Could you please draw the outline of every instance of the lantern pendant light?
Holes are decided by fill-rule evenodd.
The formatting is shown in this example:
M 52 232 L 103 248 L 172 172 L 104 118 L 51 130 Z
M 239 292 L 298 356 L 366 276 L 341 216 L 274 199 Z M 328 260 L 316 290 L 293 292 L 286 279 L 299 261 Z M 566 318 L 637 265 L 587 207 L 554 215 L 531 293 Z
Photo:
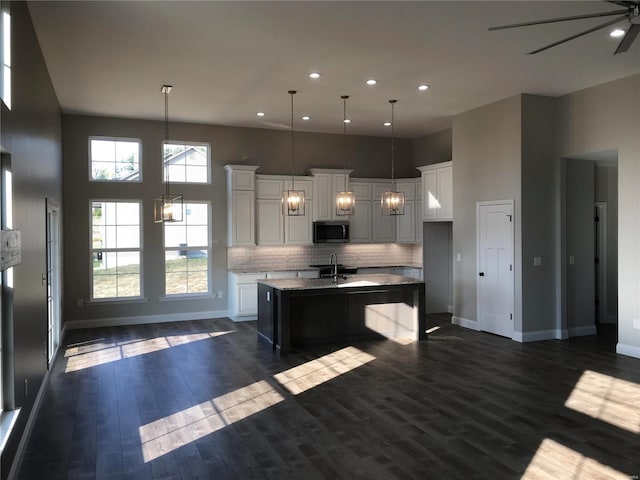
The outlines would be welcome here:
M 394 106 L 397 100 L 389 100 L 391 107 L 391 125 L 392 129 L 391 140 L 391 187 L 390 191 L 384 192 L 381 198 L 381 213 L 384 215 L 404 215 L 404 208 L 405 202 L 404 193 L 396 191 L 395 187 L 394 172 Z
M 169 139 L 168 99 L 168 96 L 172 89 L 172 85 L 163 85 L 161 91 L 164 95 L 164 105 L 165 109 L 164 114 L 165 140 L 162 146 L 162 166 L 165 176 L 165 193 L 154 200 L 154 223 L 171 222 L 181 222 L 183 218 L 183 195 L 177 194 L 171 194 L 170 189 L 169 169 L 165 162 L 165 146 Z
M 282 201 L 283 215 L 292 216 L 305 216 L 305 194 L 304 190 L 295 190 L 294 167 L 294 111 L 293 107 L 294 105 L 293 96 L 298 92 L 294 90 L 289 90 L 288 92 L 291 98 L 291 189 L 283 192 Z
M 338 191 L 336 195 L 336 216 L 348 216 L 354 213 L 355 200 L 354 193 L 349 190 L 349 177 L 346 170 L 346 160 L 345 158 L 344 171 L 344 191 Z M 346 115 L 346 101 L 350 96 L 344 95 L 340 97 L 343 101 L 343 137 L 346 141 L 346 126 L 349 122 Z M 345 154 L 346 156 L 346 149 Z

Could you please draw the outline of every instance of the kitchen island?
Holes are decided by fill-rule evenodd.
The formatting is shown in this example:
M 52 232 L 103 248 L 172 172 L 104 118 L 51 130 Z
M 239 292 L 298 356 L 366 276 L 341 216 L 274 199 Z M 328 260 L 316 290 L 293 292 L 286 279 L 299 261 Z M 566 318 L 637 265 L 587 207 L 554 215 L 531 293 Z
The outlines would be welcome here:
M 337 281 L 332 278 L 311 279 L 307 278 L 269 279 L 258 281 L 258 316 L 257 327 L 259 338 L 279 353 L 288 353 L 295 347 L 324 343 L 339 343 L 374 338 L 398 338 L 416 340 L 423 340 L 427 338 L 424 314 L 424 282 L 413 278 L 388 274 L 338 276 Z

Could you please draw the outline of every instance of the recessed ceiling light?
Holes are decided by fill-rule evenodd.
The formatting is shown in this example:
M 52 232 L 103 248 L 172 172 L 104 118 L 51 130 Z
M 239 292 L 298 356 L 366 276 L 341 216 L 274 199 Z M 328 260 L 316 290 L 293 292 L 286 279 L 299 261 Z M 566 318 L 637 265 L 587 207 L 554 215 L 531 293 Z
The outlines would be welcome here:
M 257 112 L 257 114 L 255 114 L 259 117 L 261 117 L 265 116 L 265 113 L 263 112 Z
M 625 30 L 621 29 L 614 29 L 614 30 L 610 32 L 610 36 L 616 38 L 623 36 L 626 33 Z
M 423 84 L 422 84 L 418 86 L 418 90 L 423 91 L 425 91 L 429 89 L 429 85 Z
M 391 122 L 386 122 L 382 125 L 387 126 L 391 126 Z
M 344 119 L 343 122 L 347 124 L 351 123 L 351 120 L 349 119 Z
M 322 75 L 318 72 L 311 72 L 309 75 L 310 78 L 315 79 L 319 78 Z
M 378 82 L 374 79 L 368 79 L 366 82 L 367 85 L 376 85 L 377 83 Z
M 310 120 L 310 116 L 304 116 L 303 115 L 302 120 L 306 121 Z

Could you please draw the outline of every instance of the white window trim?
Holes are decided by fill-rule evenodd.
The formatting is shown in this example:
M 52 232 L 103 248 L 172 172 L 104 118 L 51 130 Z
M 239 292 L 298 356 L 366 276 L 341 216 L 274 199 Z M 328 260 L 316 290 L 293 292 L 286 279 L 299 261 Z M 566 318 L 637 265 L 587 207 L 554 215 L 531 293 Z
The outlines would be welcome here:
M 175 145 L 207 146 L 207 164 L 206 168 L 207 176 L 207 182 L 201 182 L 176 181 L 169 179 L 171 184 L 190 185 L 210 185 L 212 180 L 211 179 L 211 145 L 207 142 L 172 140 L 166 140 L 162 142 L 161 151 L 161 157 L 163 160 L 164 154 L 164 148 L 166 144 Z M 164 162 L 162 159 L 162 180 L 163 184 L 166 183 L 166 175 Z
M 88 178 L 89 182 L 102 183 L 138 184 L 143 182 L 143 149 L 142 140 L 138 138 L 103 136 L 93 135 L 95 136 L 89 136 L 87 145 L 88 151 Z M 92 140 L 97 140 L 121 142 L 134 142 L 138 144 L 139 150 L 138 156 L 139 166 L 139 173 L 138 180 L 125 181 L 114 179 L 94 179 L 92 176 L 92 157 L 91 144 Z
M 89 234 L 90 238 L 89 243 L 89 281 L 90 285 L 89 298 L 84 304 L 129 303 L 140 303 L 148 301 L 144 296 L 144 280 L 143 276 L 144 252 L 143 221 L 143 202 L 139 199 L 109 199 L 102 198 L 98 199 L 89 199 Z M 94 202 L 139 203 L 140 221 L 139 225 L 140 231 L 140 245 L 139 249 L 131 248 L 116 249 L 112 248 L 106 249 L 94 249 L 92 241 L 93 226 L 92 217 L 92 206 Z M 93 276 L 93 256 L 94 250 L 99 250 L 105 252 L 124 252 L 128 251 L 139 252 L 140 260 L 140 295 L 136 296 L 96 298 L 93 297 Z
M 203 247 L 192 246 L 186 249 L 201 250 L 207 250 L 207 274 L 208 292 L 203 292 L 185 293 L 167 294 L 166 275 L 166 251 L 184 250 L 186 248 L 176 247 L 165 247 L 165 228 L 162 229 L 162 245 L 163 267 L 163 288 L 164 294 L 159 297 L 160 301 L 193 299 L 200 297 L 204 298 L 207 297 L 214 298 L 213 293 L 212 280 L 213 276 L 212 257 L 212 242 L 213 238 L 212 231 L 212 202 L 204 200 L 195 200 L 191 201 L 185 200 L 184 203 L 185 208 L 187 204 L 205 204 L 208 206 L 207 211 L 207 237 L 209 246 Z

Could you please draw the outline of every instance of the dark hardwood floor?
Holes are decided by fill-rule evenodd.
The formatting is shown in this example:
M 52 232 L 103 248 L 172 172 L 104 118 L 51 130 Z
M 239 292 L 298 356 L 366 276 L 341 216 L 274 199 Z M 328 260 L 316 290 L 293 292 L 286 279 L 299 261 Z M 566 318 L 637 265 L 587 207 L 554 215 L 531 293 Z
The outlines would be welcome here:
M 524 344 L 451 325 L 448 316 L 429 317 L 430 338 L 422 343 L 383 340 L 313 348 L 279 358 L 257 340 L 254 322 L 235 324 L 228 319 L 70 331 L 52 368 L 50 382 L 17 478 L 24 480 L 83 479 L 549 479 L 633 478 L 640 473 L 640 360 L 615 355 L 612 345 L 590 338 Z

